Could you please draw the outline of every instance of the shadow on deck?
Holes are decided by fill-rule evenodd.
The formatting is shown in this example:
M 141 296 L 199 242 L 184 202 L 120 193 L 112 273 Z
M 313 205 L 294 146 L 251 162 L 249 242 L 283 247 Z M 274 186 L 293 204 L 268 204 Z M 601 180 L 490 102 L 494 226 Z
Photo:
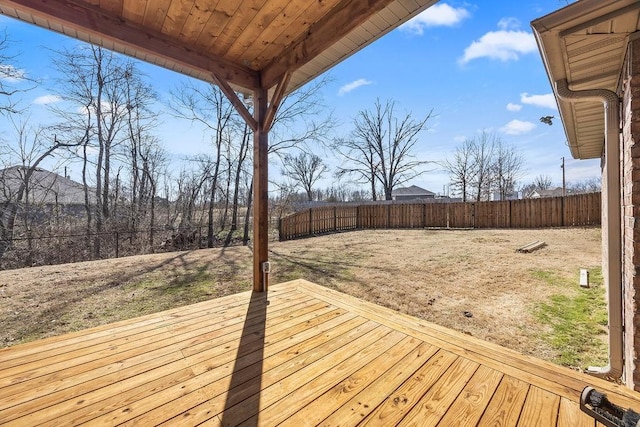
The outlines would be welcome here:
M 639 393 L 398 313 L 298 279 L 272 287 L 268 294 L 239 294 L 134 319 L 0 350 L 0 425 L 73 425 L 82 424 L 194 425 L 205 422 L 210 425 L 384 425 L 456 425 L 596 426 L 595 421 L 578 410 L 579 394 L 586 385 L 593 385 L 619 405 L 640 410 Z

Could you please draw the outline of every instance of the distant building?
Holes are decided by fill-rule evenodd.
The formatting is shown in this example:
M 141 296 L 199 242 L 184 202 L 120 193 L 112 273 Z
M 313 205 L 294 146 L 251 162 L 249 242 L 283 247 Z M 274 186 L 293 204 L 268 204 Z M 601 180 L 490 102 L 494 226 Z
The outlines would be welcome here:
M 535 190 L 530 193 L 529 198 L 539 198 L 558 197 L 562 197 L 563 195 L 563 191 L 562 187 L 556 187 L 555 189 L 539 190 Z
M 520 194 L 518 191 L 508 192 L 503 199 L 501 192 L 497 191 L 496 191 L 489 193 L 489 200 L 491 201 L 512 200 L 516 200 L 520 199 Z
M 413 185 L 409 187 L 404 187 L 393 190 L 392 195 L 392 199 L 398 201 L 406 200 L 425 199 L 435 199 L 435 193 L 417 186 Z

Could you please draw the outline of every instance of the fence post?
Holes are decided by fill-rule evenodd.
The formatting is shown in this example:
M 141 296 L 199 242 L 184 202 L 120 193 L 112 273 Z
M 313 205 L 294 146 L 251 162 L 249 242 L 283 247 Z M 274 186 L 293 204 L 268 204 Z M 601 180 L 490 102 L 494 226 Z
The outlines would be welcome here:
M 427 204 L 426 200 L 423 204 L 423 228 L 426 228 L 427 226 Z
M 334 206 L 333 209 L 334 228 L 334 231 L 337 231 L 337 207 Z
M 119 232 L 116 231 L 115 234 L 115 257 L 118 258 L 119 256 Z
M 361 220 L 360 216 L 361 214 L 360 205 L 357 205 L 356 208 L 356 229 L 360 229 L 361 227 Z
M 391 206 L 389 203 L 387 206 L 387 223 L 386 228 L 389 229 L 391 228 L 390 220 L 391 212 Z
M 311 236 L 313 235 L 313 210 L 311 207 L 309 210 L 309 227 L 308 235 Z

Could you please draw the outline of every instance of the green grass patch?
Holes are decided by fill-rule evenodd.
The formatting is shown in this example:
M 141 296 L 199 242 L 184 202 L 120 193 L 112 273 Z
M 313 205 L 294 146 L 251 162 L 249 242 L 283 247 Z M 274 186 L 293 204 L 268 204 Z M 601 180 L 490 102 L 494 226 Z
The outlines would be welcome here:
M 587 289 L 578 287 L 577 282 L 564 278 L 553 272 L 537 272 L 536 276 L 552 284 L 573 283 L 566 293 L 552 295 L 547 302 L 539 303 L 535 310 L 536 319 L 542 324 L 550 327 L 551 331 L 544 338 L 559 354 L 556 362 L 563 365 L 575 367 L 606 363 L 606 347 L 602 338 L 606 333 L 608 318 L 601 269 L 595 268 L 590 270 L 591 287 Z
M 557 272 L 553 271 L 541 270 L 535 269 L 531 271 L 531 275 L 536 278 L 542 281 L 551 286 L 564 285 L 568 285 L 572 282 L 566 278 L 562 276 Z

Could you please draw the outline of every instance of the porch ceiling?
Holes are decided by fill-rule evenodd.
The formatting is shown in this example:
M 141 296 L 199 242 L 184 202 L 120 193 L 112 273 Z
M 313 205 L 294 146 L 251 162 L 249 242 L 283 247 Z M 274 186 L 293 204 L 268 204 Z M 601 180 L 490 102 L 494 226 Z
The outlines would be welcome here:
M 269 89 L 274 86 L 287 71 L 293 73 L 286 92 L 294 90 L 432 5 L 436 0 L 273 0 L 232 1 L 228 0 L 0 0 L 0 12 L 43 27 L 135 57 L 196 78 L 215 83 L 212 72 L 226 80 L 237 89 L 248 92 L 260 87 Z
M 640 3 L 636 0 L 581 0 L 555 12 L 533 21 L 532 25 L 545 66 L 552 85 L 571 152 L 574 158 L 584 159 L 601 157 L 603 151 L 604 135 L 604 114 L 602 104 L 597 102 L 579 102 L 573 104 L 559 99 L 555 86 L 556 81 L 566 79 L 571 90 L 606 89 L 617 92 L 627 45 L 632 34 L 640 29 Z

